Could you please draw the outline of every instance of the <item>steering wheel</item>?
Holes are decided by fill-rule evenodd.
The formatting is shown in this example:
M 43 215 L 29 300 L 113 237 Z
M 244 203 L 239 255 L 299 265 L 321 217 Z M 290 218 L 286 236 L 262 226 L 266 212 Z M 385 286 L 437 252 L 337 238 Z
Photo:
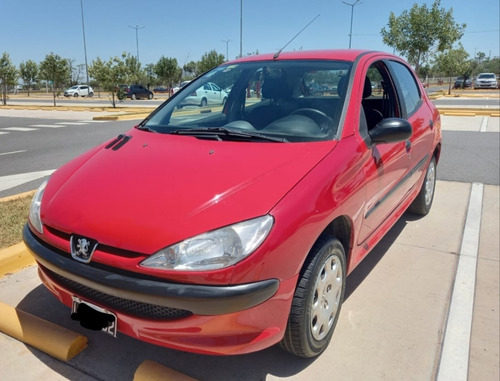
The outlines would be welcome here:
M 333 122 L 333 119 L 323 112 L 317 109 L 311 108 L 300 108 L 290 113 L 290 115 L 303 115 L 308 117 L 314 120 L 319 126 L 322 133 L 327 133 L 331 127 Z

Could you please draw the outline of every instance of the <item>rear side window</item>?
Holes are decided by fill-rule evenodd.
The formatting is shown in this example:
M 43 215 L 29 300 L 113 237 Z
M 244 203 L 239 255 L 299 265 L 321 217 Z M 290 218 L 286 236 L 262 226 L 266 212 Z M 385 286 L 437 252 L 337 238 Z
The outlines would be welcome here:
M 404 65 L 398 62 L 392 61 L 389 63 L 394 74 L 394 79 L 397 83 L 398 92 L 401 99 L 401 103 L 405 111 L 407 116 L 411 115 L 418 107 L 421 102 L 421 94 L 415 78 L 411 71 Z

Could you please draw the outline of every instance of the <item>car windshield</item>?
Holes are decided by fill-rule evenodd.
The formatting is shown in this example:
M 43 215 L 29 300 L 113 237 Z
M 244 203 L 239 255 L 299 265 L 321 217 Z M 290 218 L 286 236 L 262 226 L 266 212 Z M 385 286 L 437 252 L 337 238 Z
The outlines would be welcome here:
M 345 98 L 345 83 L 351 69 L 351 63 L 343 61 L 293 61 L 283 60 L 234 63 L 221 66 L 189 83 L 142 122 L 139 128 L 152 132 L 191 135 L 205 139 L 286 142 L 318 141 L 331 139 L 335 136 Z
M 480 74 L 478 77 L 478 78 L 483 79 L 495 79 L 495 75 L 493 74 Z

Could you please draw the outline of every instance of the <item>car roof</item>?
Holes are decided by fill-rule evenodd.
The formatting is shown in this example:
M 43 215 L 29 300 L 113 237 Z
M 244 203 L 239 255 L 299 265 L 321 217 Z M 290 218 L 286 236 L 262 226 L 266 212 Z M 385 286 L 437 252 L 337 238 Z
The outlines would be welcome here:
M 277 53 L 272 53 L 248 56 L 231 61 L 227 63 L 248 62 L 270 60 L 304 60 L 308 59 L 317 60 L 335 60 L 354 61 L 363 55 L 368 54 L 384 54 L 382 55 L 393 56 L 387 53 L 369 50 L 349 49 L 339 49 L 335 50 L 316 50 L 304 51 L 280 52 L 278 58 L 274 58 Z

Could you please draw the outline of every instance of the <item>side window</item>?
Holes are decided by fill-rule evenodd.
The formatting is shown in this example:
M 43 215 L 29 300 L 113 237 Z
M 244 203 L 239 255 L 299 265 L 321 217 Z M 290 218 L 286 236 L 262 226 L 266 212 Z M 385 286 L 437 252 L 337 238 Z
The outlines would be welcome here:
M 210 90 L 212 90 L 210 84 L 208 83 L 207 82 L 204 86 L 204 90 L 212 91 Z
M 397 90 L 401 92 L 400 96 L 402 101 L 402 105 L 405 109 L 407 116 L 410 115 L 417 109 L 421 102 L 421 94 L 415 78 L 414 76 L 406 66 L 398 62 L 392 61 L 391 60 L 390 65 L 394 73 L 394 78 L 399 85 Z

